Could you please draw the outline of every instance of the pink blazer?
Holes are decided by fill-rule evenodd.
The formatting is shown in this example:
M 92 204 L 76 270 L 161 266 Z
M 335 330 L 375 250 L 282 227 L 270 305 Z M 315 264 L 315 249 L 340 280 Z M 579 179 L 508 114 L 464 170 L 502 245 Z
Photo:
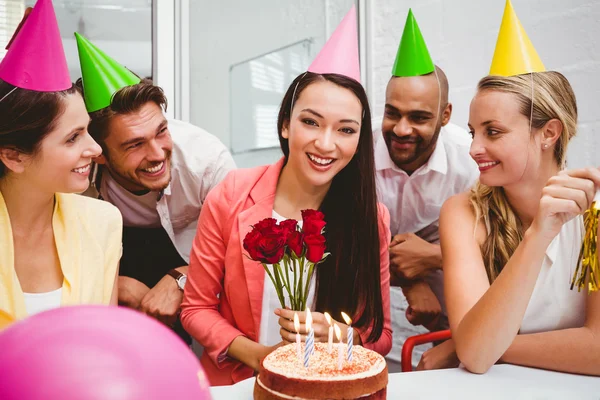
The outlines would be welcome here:
M 182 306 L 181 320 L 184 328 L 204 347 L 201 363 L 211 385 L 229 385 L 253 376 L 253 369 L 240 362 L 224 355 L 231 342 L 238 336 L 243 335 L 258 342 L 265 271 L 260 264 L 247 258 L 241 243 L 253 224 L 272 215 L 276 187 L 283 164 L 283 158 L 277 164 L 249 169 L 234 170 L 209 193 L 202 208 L 190 258 L 189 271 Z M 366 343 L 366 347 L 385 355 L 390 351 L 392 343 L 390 316 L 389 264 L 388 247 L 390 242 L 389 213 L 381 203 L 378 207 L 378 221 L 380 236 L 381 272 L 381 287 L 384 312 L 384 331 L 376 343 Z M 359 332 L 365 344 L 370 329 Z

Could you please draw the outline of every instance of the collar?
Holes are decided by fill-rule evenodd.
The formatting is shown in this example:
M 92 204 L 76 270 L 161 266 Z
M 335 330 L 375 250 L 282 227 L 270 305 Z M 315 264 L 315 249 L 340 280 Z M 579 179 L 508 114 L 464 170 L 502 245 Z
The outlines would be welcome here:
M 61 305 L 73 305 L 81 302 L 79 294 L 80 287 L 76 284 L 80 277 L 80 268 L 81 242 L 78 234 L 80 220 L 78 204 L 72 204 L 72 197 L 77 195 L 56 193 L 52 219 L 52 224 L 55 240 L 55 244 L 64 278 L 62 288 Z M 0 192 L 0 244 L 0 275 L 3 281 L 8 283 L 5 288 L 6 292 L 0 296 L 0 308 L 17 318 L 21 319 L 27 316 L 24 297 L 14 267 L 14 245 L 10 220 L 4 200 Z
M 280 160 L 273 164 L 269 165 L 263 174 L 258 180 L 254 186 L 250 191 L 250 195 L 255 204 L 260 202 L 270 196 L 274 196 L 276 189 L 278 180 L 285 162 L 285 157 L 282 157 Z
M 448 163 L 447 154 L 442 136 L 445 132 L 443 126 L 440 131 L 435 148 L 428 161 L 413 173 L 413 175 L 419 175 L 424 174 L 431 170 L 446 175 L 448 168 Z M 391 169 L 397 172 L 406 173 L 394 163 L 389 155 L 389 152 L 385 141 L 380 132 L 379 133 L 380 138 L 377 141 L 375 147 L 376 162 L 376 171 Z

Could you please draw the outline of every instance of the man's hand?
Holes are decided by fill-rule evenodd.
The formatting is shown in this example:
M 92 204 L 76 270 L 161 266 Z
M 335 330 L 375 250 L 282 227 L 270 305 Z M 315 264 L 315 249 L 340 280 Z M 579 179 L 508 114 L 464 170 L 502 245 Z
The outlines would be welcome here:
M 183 297 L 183 293 L 179 288 L 175 279 L 169 275 L 165 275 L 143 298 L 140 305 L 140 310 L 150 316 L 155 318 L 169 326 L 173 326 L 177 320 L 178 314 Z M 187 273 L 187 266 L 184 272 L 183 268 L 176 269 L 182 273 Z
M 416 369 L 417 371 L 424 370 L 442 369 L 449 368 L 455 368 L 459 366 L 460 362 L 456 354 L 454 342 L 450 339 L 426 351 L 423 355 Z
M 422 281 L 418 281 L 409 286 L 405 287 L 402 289 L 409 305 L 406 311 L 406 316 L 408 321 L 415 326 L 422 325 L 429 329 L 435 325 L 441 313 L 441 306 L 437 298 L 427 283 Z
M 133 278 L 125 276 L 118 276 L 118 303 L 129 308 L 138 309 L 144 297 L 150 290 L 145 284 Z
M 392 239 L 389 249 L 390 257 L 390 268 L 392 273 L 402 280 L 413 280 L 422 276 L 428 271 L 432 269 L 441 268 L 441 251 L 439 245 L 429 243 L 412 233 L 396 234 Z

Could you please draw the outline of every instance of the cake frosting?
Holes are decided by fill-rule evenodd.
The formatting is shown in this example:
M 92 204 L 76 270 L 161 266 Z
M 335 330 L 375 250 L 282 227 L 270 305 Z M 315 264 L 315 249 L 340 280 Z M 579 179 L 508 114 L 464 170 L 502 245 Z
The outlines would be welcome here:
M 384 358 L 377 353 L 359 346 L 353 346 L 353 360 L 349 362 L 346 358 L 347 346 L 343 345 L 344 360 L 341 369 L 338 369 L 338 344 L 334 344 L 331 354 L 327 351 L 327 343 L 315 343 L 315 354 L 310 359 L 308 368 L 304 367 L 303 360 L 299 360 L 297 355 L 296 344 L 292 344 L 280 347 L 268 355 L 261 364 L 260 370 L 256 380 L 254 394 L 255 399 L 310 399 L 385 398 L 387 382 L 387 366 Z M 304 353 L 304 344 L 302 344 L 302 356 Z

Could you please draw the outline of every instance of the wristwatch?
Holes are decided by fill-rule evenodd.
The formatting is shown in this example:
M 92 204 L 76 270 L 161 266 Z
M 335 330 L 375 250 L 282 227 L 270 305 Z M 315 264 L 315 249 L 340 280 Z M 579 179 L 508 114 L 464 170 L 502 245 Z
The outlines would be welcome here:
M 168 275 L 172 276 L 176 281 L 179 289 L 183 291 L 187 280 L 187 276 L 184 274 L 174 269 L 170 269 L 172 270 L 168 271 Z

